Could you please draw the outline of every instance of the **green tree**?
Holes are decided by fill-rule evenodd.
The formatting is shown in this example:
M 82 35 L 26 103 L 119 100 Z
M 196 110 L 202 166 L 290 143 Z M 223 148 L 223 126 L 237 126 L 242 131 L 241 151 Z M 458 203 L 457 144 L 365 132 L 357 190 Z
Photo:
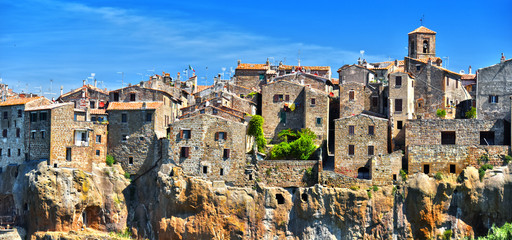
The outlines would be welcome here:
M 474 107 L 470 107 L 472 108 L 465 113 L 465 117 L 468 119 L 472 119 L 476 118 L 476 108 Z
M 265 138 L 264 137 L 263 131 L 262 127 L 264 123 L 264 119 L 262 116 L 258 115 L 253 115 L 249 123 L 248 134 L 248 135 L 253 136 L 255 137 L 255 141 L 257 145 L 258 149 L 258 151 L 263 152 L 265 151 L 265 148 L 267 143 Z
M 113 156 L 109 155 L 107 155 L 106 158 L 106 163 L 108 166 L 112 166 L 115 162 L 115 160 Z
M 436 115 L 440 118 L 444 118 L 446 115 L 446 110 L 444 109 L 439 109 L 436 111 Z
M 306 160 L 313 154 L 317 147 L 314 143 L 316 136 L 310 129 L 303 129 L 299 131 L 295 131 L 288 129 L 282 131 L 277 135 L 281 138 L 282 142 L 274 146 L 271 153 L 271 157 L 274 159 L 279 159 L 286 158 Z

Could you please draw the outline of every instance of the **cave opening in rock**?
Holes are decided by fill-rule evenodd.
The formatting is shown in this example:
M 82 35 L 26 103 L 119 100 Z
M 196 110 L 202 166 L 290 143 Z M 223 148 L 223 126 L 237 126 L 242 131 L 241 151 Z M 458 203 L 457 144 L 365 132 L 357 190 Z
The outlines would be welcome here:
M 308 194 L 306 193 L 302 193 L 301 196 L 302 200 L 306 202 L 308 201 Z
M 282 194 L 278 193 L 276 195 L 276 199 L 279 205 L 280 204 L 284 204 L 285 202 L 285 200 Z

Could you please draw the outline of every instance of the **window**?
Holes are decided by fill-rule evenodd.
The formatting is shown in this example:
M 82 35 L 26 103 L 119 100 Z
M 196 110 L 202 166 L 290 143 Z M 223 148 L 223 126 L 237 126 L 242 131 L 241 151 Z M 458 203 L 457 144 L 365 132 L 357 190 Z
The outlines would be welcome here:
M 353 95 L 355 94 L 354 91 L 355 90 L 350 90 L 349 93 L 349 101 L 354 101 L 355 96 Z
M 44 139 L 45 139 L 45 131 L 41 131 L 41 138 Z
M 265 75 L 263 74 L 259 74 L 259 80 L 264 80 L 265 79 Z
M 136 101 L 136 97 L 135 93 L 131 93 L 130 96 L 130 101 Z
M 88 134 L 87 130 L 76 130 L 75 133 L 75 145 L 78 146 L 88 146 Z
M 397 125 L 396 123 L 397 129 L 402 129 L 403 127 L 403 121 L 397 121 Z
M 40 114 L 40 121 L 46 121 L 47 119 L 47 112 L 40 112 L 39 116 Z
M 96 156 L 100 156 L 100 150 L 96 150 Z
M 9 112 L 5 111 L 3 113 L 3 119 L 8 119 L 8 113 Z
M 21 149 L 18 149 L 18 151 L 17 156 L 21 156 Z
M 133 165 L 133 157 L 129 157 L 128 161 L 129 163 L 129 165 Z
M 181 130 L 180 133 L 180 139 L 190 139 L 191 137 L 191 130 Z
M 315 105 L 316 103 L 316 99 L 315 98 L 311 98 L 311 105 Z
M 354 135 L 355 130 L 355 126 L 351 126 L 353 125 L 349 126 L 349 127 L 348 131 L 349 129 L 348 134 L 350 135 Z
M 203 108 L 201 111 L 200 109 L 200 114 L 204 114 L 205 112 L 205 110 Z
M 10 157 L 11 157 L 11 149 L 8 149 L 8 151 L 7 156 Z
M 217 109 L 213 108 L 212 111 L 213 114 L 217 114 L 218 113 Z
M 279 193 L 276 194 L 276 199 L 278 204 L 283 204 L 285 203 L 285 199 L 283 195 Z
M 230 149 L 224 149 L 223 154 L 223 158 L 226 159 L 230 158 Z
M 151 122 L 152 120 L 152 113 L 146 113 L 146 122 Z
M 217 132 L 215 135 L 215 140 L 218 141 L 219 139 L 226 140 L 227 138 L 227 133 L 225 132 Z
M 96 106 L 95 102 L 96 101 L 90 101 L 90 108 L 95 108 L 95 104 Z
M 191 148 L 187 147 L 181 147 L 180 157 L 183 158 L 188 158 L 189 156 L 189 149 Z
M 368 168 L 364 167 L 358 169 L 358 177 L 356 178 L 363 179 L 370 179 L 370 172 Z
M 445 79 L 446 83 L 446 86 L 450 86 L 449 85 L 450 78 L 446 77 Z
M 17 128 L 16 131 L 16 137 L 19 138 L 20 138 L 21 132 L 20 133 L 20 128 Z
M 498 96 L 494 95 L 490 95 L 489 98 L 488 102 L 491 103 L 498 103 Z
M 349 145 L 348 148 L 348 155 L 353 156 L 354 154 L 354 145 Z
M 127 121 L 127 114 L 122 114 L 121 119 L 122 117 L 121 121 L 122 120 L 121 122 L 126 123 Z
M 374 126 L 368 126 L 368 135 L 374 135 Z
M 30 116 L 30 121 L 33 122 L 37 122 L 37 113 L 31 113 Z
M 416 71 L 420 71 L 421 70 L 421 66 L 420 65 L 416 65 Z
M 116 102 L 119 101 L 119 93 L 115 92 L 113 95 L 114 100 L 112 100 Z
M 372 106 L 374 107 L 378 107 L 378 96 L 373 96 L 372 99 Z
M 286 112 L 282 111 L 281 113 L 280 111 L 280 123 L 286 123 Z
M 423 45 L 423 53 L 429 53 L 429 44 L 428 40 L 424 40 Z
M 122 135 L 122 141 L 125 142 L 126 142 L 128 138 L 127 135 Z
M 450 173 L 456 173 L 456 165 L 454 164 L 450 164 Z
M 96 117 L 91 117 L 91 121 L 94 122 L 96 121 Z
M 31 138 L 34 139 L 35 139 L 36 131 L 32 131 L 31 134 Z
M 101 143 L 101 135 L 96 135 L 96 143 Z
M 3 138 L 7 138 L 7 129 L 4 129 L 2 132 L 2 134 Z
M 224 169 L 222 168 L 220 168 L 220 175 L 223 176 L 224 174 Z
M 493 131 L 484 131 L 480 132 L 480 145 L 495 145 L 495 132 Z
M 430 172 L 430 165 L 426 164 L 423 166 L 423 169 L 425 174 L 429 174 Z
M 322 126 L 322 118 L 321 117 L 317 117 L 316 120 L 316 126 Z
M 456 135 L 454 131 L 448 131 L 444 132 L 441 132 L 441 144 L 444 145 L 452 145 L 456 144 Z
M 203 172 L 202 170 L 203 174 L 207 174 L 208 172 L 208 167 L 207 166 L 203 166 Z
M 285 95 L 285 101 L 290 101 L 290 96 L 289 95 Z
M 395 86 L 396 88 L 400 88 L 402 84 L 402 76 L 396 76 L 395 79 Z
M 367 153 L 368 151 L 368 156 L 373 156 L 374 154 L 374 146 L 368 146 L 368 150 Z
M 22 111 L 20 108 L 18 111 L 18 118 L 21 118 L 22 116 Z
M 274 96 L 274 102 L 282 102 L 284 100 L 283 95 L 279 95 L 277 94 L 275 95 Z
M 402 99 L 395 99 L 395 112 L 402 112 Z
M 71 155 L 72 151 L 71 153 L 71 148 L 69 147 L 67 148 L 66 149 L 66 159 L 67 161 L 71 161 L 72 156 Z

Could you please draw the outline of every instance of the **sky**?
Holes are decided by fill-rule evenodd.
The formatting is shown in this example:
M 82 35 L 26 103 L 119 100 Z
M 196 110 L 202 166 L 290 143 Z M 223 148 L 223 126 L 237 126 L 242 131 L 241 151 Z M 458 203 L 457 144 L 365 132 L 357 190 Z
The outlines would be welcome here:
M 371 1 L 252 1 L 147 1 L 133 0 L 115 1 L 93 0 L 85 1 L 33 0 L 0 0 L 0 79 L 17 92 L 42 93 L 48 97 L 58 97 L 61 85 L 66 92 L 81 86 L 84 79 L 93 84 L 91 74 L 98 80 L 98 86 L 112 90 L 128 83 L 136 84 L 154 74 L 170 73 L 172 77 L 191 66 L 199 77 L 199 85 L 213 84 L 213 76 L 221 73 L 228 79 L 239 60 L 245 63 L 265 63 L 267 58 L 273 63 L 297 64 L 299 58 L 303 66 L 331 66 L 333 77 L 337 77 L 336 70 L 343 65 L 356 63 L 362 49 L 368 62 L 385 61 L 404 58 L 407 54 L 407 34 L 421 25 L 421 17 L 424 26 L 437 32 L 436 41 L 436 55 L 443 58 L 444 66 L 453 71 L 468 70 L 470 64 L 474 70 L 498 63 L 502 52 L 507 58 L 512 58 L 512 1 Z

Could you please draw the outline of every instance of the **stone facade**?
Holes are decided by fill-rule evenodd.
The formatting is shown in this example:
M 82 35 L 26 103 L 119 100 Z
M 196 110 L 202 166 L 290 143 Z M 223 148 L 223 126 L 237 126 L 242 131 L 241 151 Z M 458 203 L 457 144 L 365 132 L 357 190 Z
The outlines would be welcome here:
M 162 157 L 161 146 L 159 139 L 167 137 L 167 125 L 165 122 L 164 108 L 169 107 L 160 102 L 146 102 L 118 103 L 112 102 L 107 110 L 109 117 L 108 154 L 114 157 L 116 161 L 120 163 L 124 170 L 132 174 L 139 174 L 151 167 L 155 162 Z
M 107 109 L 109 100 L 109 95 L 107 91 L 98 88 L 92 85 L 88 84 L 84 84 L 82 87 L 78 88 L 60 96 L 57 100 L 57 102 L 73 102 L 75 108 L 84 110 L 87 109 Z
M 315 143 L 320 144 L 327 139 L 328 120 L 329 112 L 329 98 L 327 93 L 316 90 L 309 87 L 283 80 L 262 86 L 262 116 L 265 120 L 263 130 L 266 138 L 271 142 L 278 142 L 277 135 L 282 130 L 289 129 L 298 130 L 304 128 L 310 128 L 318 136 Z
M 250 90 L 260 92 L 262 85 L 272 78 L 272 74 L 270 68 L 270 64 L 267 60 L 267 64 L 256 64 L 240 63 L 239 61 L 237 68 L 235 69 L 234 80 L 235 85 L 241 86 Z
M 372 91 L 366 87 L 363 83 L 355 82 L 348 82 L 346 83 L 340 84 L 339 96 L 340 108 L 340 117 L 346 117 L 359 114 L 368 109 L 370 102 L 370 96 L 372 95 Z
M 330 80 L 329 79 L 310 74 L 301 72 L 296 72 L 292 74 L 289 74 L 277 77 L 272 81 L 275 81 L 284 80 L 313 88 L 321 91 L 328 92 L 328 93 L 332 91 L 332 84 Z
M 2 139 L 0 142 L 0 169 L 10 164 L 21 164 L 26 160 L 25 137 L 25 131 L 26 131 L 24 118 L 25 116 L 25 108 L 37 107 L 42 105 L 51 104 L 48 99 L 41 97 L 34 97 L 30 98 L 12 98 L 6 101 L 0 103 L 0 127 L 2 135 L 1 134 Z
M 476 100 L 477 118 L 485 120 L 498 119 L 505 119 L 509 122 L 511 118 L 510 116 L 511 102 L 510 97 L 512 94 L 512 60 L 510 59 L 501 63 L 487 67 L 478 70 L 476 88 Z
M 76 120 L 76 114 L 73 103 L 63 103 L 27 108 L 24 120 L 26 129 L 25 134 L 27 156 L 32 160 L 47 160 L 49 165 L 56 167 L 67 167 L 81 169 L 85 171 L 91 171 L 93 162 L 96 164 L 105 162 L 107 146 L 106 142 L 107 138 L 107 126 L 102 124 L 98 124 L 82 119 Z M 46 117 L 41 118 L 44 114 Z
M 331 70 L 330 66 L 301 66 L 285 65 L 281 62 L 280 62 L 277 68 L 277 72 L 278 76 L 282 76 L 298 72 L 302 72 L 321 77 L 321 78 L 330 79 L 331 77 Z
M 335 171 L 351 177 L 368 178 L 370 177 L 369 173 L 372 163 L 370 160 L 372 157 L 388 153 L 388 120 L 363 114 L 353 116 L 345 117 L 335 120 Z M 366 177 L 364 174 L 368 174 Z
M 268 186 L 277 187 L 304 187 L 311 186 L 317 182 L 318 170 L 318 161 L 314 160 L 263 160 L 257 162 L 258 170 L 258 178 Z M 309 168 L 311 171 L 311 175 L 307 174 Z
M 235 109 L 231 109 L 226 107 L 222 107 L 220 108 L 213 106 L 209 106 L 205 107 L 201 107 L 192 112 L 189 112 L 184 114 L 179 117 L 180 120 L 195 116 L 202 114 L 207 114 L 219 116 L 223 118 L 227 119 L 231 121 L 244 123 L 245 121 L 245 116 L 246 114 Z
M 401 72 L 394 72 L 389 75 L 390 82 L 389 83 L 389 115 L 391 126 L 391 145 L 393 150 L 404 149 L 405 143 L 405 129 L 404 127 L 406 120 L 415 118 L 414 95 L 414 78 L 407 73 Z
M 353 64 L 354 65 L 346 65 L 342 67 L 338 70 L 339 78 L 339 83 L 341 84 L 351 82 L 355 82 L 360 83 L 364 85 L 367 85 L 375 80 L 375 72 L 362 66 Z
M 246 142 L 246 124 L 241 123 L 228 120 L 220 117 L 207 114 L 200 114 L 176 122 L 171 125 L 169 151 L 168 161 L 174 165 L 182 167 L 184 172 L 189 175 L 204 178 L 213 181 L 224 181 L 229 185 L 243 185 L 246 181 L 248 177 L 244 172 L 246 164 L 245 146 Z
M 423 119 L 419 120 L 408 120 L 405 126 L 406 132 L 406 146 L 429 145 L 443 145 L 442 134 L 446 131 L 445 138 L 448 138 L 453 135 L 447 135 L 454 132 L 453 136 L 455 136 L 454 143 L 449 145 L 486 145 L 488 144 L 480 144 L 483 142 L 482 137 L 493 136 L 492 139 L 487 137 L 487 143 L 490 145 L 505 145 L 505 122 L 502 120 L 488 120 L 466 119 L 428 119 L 430 120 Z M 491 135 L 485 135 L 485 133 L 492 133 Z

